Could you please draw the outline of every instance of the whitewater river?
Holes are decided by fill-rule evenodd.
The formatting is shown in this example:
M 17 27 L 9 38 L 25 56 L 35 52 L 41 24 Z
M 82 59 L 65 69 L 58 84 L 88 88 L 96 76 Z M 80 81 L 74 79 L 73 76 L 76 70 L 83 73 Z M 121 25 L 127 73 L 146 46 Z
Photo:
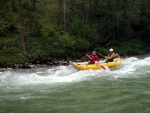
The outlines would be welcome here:
M 62 66 L 46 68 L 35 69 L 23 70 L 15 70 L 3 72 L 0 72 L 0 113 L 150 113 L 150 56 L 145 56 L 140 58 L 138 57 L 133 57 L 125 58 L 121 65 L 117 67 L 110 70 L 97 70 L 79 71 L 75 70 L 72 66 Z

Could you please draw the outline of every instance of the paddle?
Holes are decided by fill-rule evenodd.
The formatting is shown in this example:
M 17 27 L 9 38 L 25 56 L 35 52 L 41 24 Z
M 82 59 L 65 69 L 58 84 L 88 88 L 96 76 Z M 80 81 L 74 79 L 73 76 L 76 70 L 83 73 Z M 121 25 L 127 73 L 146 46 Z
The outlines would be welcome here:
M 102 69 L 106 70 L 106 68 L 102 65 L 100 65 Z
M 98 53 L 99 55 L 103 57 L 107 60 L 108 60 L 107 56 L 105 56 L 100 53 Z
M 92 60 L 95 61 L 95 60 L 91 58 L 87 53 L 86 55 L 87 57 Z M 106 68 L 102 65 L 100 65 L 102 69 L 106 70 Z
M 105 56 L 100 53 L 97 52 L 99 55 L 105 58 Z
M 92 59 L 87 53 L 86 56 L 90 59 L 95 60 L 93 59 Z

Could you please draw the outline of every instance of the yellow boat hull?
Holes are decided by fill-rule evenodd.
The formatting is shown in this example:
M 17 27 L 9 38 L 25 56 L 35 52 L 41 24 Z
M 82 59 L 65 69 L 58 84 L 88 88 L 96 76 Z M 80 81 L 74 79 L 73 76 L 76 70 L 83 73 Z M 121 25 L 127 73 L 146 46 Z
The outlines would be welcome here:
M 89 69 L 95 70 L 100 69 L 106 66 L 106 67 L 110 68 L 115 67 L 119 65 L 120 65 L 123 60 L 124 59 L 119 59 L 113 62 L 104 63 L 96 64 L 83 64 L 72 62 L 71 63 L 72 66 L 78 70 L 91 70 Z

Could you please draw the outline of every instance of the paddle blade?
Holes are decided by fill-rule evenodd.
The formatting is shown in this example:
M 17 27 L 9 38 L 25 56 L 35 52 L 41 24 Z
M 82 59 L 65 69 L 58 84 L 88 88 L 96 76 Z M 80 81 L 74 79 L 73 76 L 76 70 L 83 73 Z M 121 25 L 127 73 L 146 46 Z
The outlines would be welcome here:
M 106 70 L 106 68 L 104 66 L 100 65 L 102 69 Z

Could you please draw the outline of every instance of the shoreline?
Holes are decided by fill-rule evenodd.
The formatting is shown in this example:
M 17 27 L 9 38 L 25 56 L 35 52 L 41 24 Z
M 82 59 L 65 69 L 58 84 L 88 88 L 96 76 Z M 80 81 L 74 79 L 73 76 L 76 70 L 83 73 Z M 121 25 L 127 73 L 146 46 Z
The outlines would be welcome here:
M 63 61 L 65 60 L 61 61 L 54 61 L 48 62 L 48 61 L 45 63 L 41 63 L 37 61 L 37 63 L 32 63 L 34 64 L 30 63 L 20 64 L 15 64 L 14 66 L 6 67 L 0 67 L 0 72 L 8 71 L 18 69 L 32 69 L 43 68 L 55 66 L 63 66 L 61 65 L 66 66 L 70 65 L 70 62 L 68 61 Z M 122 57 L 122 58 L 135 57 L 139 58 L 140 59 L 150 56 L 150 53 L 142 55 L 131 55 Z M 74 62 L 85 62 L 85 58 L 84 61 L 81 57 L 81 60 L 77 60 Z
M 55 66 L 59 66 L 63 65 L 66 66 L 70 64 L 69 62 L 65 61 L 56 61 L 47 63 L 39 64 L 27 64 L 29 63 L 23 64 L 16 64 L 13 66 L 7 67 L 3 67 L 1 68 L 0 66 L 0 72 L 8 71 L 18 69 L 32 69 L 43 68 Z

